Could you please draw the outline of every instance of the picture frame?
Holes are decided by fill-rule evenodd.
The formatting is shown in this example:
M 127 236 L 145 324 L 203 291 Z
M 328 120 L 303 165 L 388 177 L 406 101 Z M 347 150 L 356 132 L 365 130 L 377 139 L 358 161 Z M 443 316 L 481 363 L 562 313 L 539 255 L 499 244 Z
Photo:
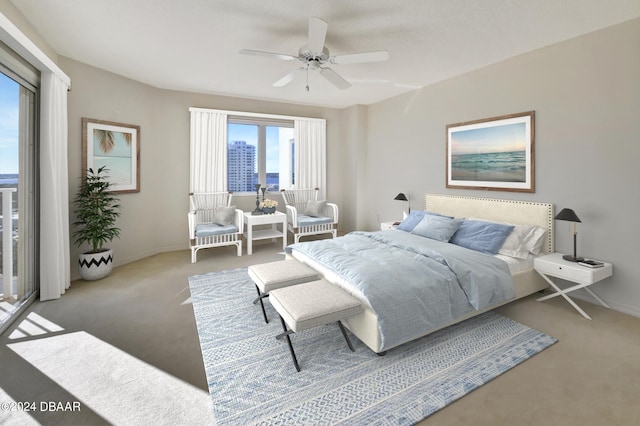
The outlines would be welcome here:
M 108 171 L 108 179 L 112 186 L 111 192 L 118 193 L 133 193 L 140 192 L 140 126 L 87 118 L 82 118 L 83 173 L 84 177 L 90 167 L 95 171 L 104 165 Z
M 535 176 L 534 133 L 535 111 L 529 111 L 520 113 L 446 125 L 446 188 L 456 188 L 509 191 L 518 192 L 535 192 Z

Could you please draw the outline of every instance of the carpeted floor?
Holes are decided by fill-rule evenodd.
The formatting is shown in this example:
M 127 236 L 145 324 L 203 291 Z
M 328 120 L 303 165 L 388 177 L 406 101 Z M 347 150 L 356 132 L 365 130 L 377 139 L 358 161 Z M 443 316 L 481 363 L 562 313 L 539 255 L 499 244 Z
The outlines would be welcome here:
M 256 294 L 254 285 L 244 268 L 189 277 L 193 305 L 216 424 L 222 425 L 279 424 L 313 425 L 320 424 L 414 424 L 528 359 L 556 342 L 554 338 L 498 314 L 490 312 L 391 350 L 383 357 L 377 356 L 356 338 L 352 338 L 356 352 L 350 352 L 336 323 L 294 333 L 291 338 L 303 371 L 295 371 L 285 342 L 273 337 L 282 331 L 275 309 L 265 300 L 268 316 L 274 320 L 265 325 L 259 306 L 251 303 Z
M 206 395 L 193 386 L 178 380 L 83 331 L 78 331 L 35 340 L 29 340 L 8 344 L 9 348 L 39 371 L 62 386 L 76 398 L 71 401 L 62 403 L 58 401 L 40 401 L 27 407 L 33 411 L 79 411 L 88 406 L 93 408 L 98 415 L 117 425 L 168 424 L 175 425 L 211 425 L 211 404 Z M 189 410 L 174 410 L 175 399 L 189 399 Z M 14 424 L 23 424 L 24 418 Z

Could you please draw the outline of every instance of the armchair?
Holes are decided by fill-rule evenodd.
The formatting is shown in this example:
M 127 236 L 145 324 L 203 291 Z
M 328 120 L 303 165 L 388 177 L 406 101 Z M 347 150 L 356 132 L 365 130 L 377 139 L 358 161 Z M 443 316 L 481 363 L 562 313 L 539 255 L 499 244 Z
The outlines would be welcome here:
M 188 215 L 189 234 L 191 255 L 191 262 L 196 263 L 198 250 L 208 248 L 231 245 L 237 245 L 237 255 L 242 256 L 243 220 L 243 212 L 231 205 L 232 192 L 213 192 L 211 193 L 193 193 L 189 194 L 190 208 Z
M 319 191 L 319 187 L 312 189 L 283 189 L 281 190 L 285 205 L 287 217 L 287 229 L 294 235 L 294 243 L 298 243 L 301 237 L 311 235 L 316 235 L 330 233 L 334 239 L 337 235 L 339 209 L 337 205 L 333 203 L 328 203 L 323 200 L 317 200 Z

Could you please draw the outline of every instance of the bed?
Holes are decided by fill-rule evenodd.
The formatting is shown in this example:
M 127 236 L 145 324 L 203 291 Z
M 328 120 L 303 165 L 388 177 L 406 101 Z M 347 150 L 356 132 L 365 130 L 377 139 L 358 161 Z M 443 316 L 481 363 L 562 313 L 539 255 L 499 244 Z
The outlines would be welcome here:
M 304 242 L 291 245 L 287 250 L 289 255 L 315 269 L 327 280 L 358 298 L 364 306 L 363 312 L 344 321 L 344 325 L 374 352 L 380 353 L 443 328 L 544 289 L 549 285 L 532 269 L 534 256 L 553 252 L 553 204 L 547 203 L 436 194 L 425 194 L 425 209 L 412 212 L 399 229 L 370 232 L 353 232 L 335 239 Z M 454 221 L 460 236 L 472 225 L 492 223 L 489 227 L 498 229 L 509 238 L 515 238 L 516 231 L 529 230 L 536 233 L 535 254 L 529 252 L 530 244 L 526 248 L 526 253 L 512 254 L 506 240 L 497 254 L 482 252 L 448 242 L 448 238 L 439 234 L 442 223 L 449 227 Z M 438 224 L 436 235 L 433 235 L 433 223 Z M 411 217 L 420 225 L 411 224 Z M 407 231 L 409 225 L 415 226 Z

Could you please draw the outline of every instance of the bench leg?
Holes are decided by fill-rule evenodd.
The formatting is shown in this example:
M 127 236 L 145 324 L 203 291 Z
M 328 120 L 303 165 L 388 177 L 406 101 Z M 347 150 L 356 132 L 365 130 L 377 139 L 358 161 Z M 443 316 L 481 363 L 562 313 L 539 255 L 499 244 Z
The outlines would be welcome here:
M 276 336 L 276 339 L 281 339 L 282 337 L 286 337 L 289 348 L 293 361 L 295 367 L 298 373 L 299 371 L 300 373 L 300 368 L 293 348 L 289 335 L 293 333 L 293 331 L 291 330 L 287 330 L 287 327 L 285 322 L 283 318 L 280 316 L 281 321 L 284 331 L 284 332 Z
M 341 321 L 338 321 L 338 324 L 343 335 L 348 345 L 349 349 L 353 352 L 355 352 L 355 350 L 353 347 L 351 342 Z
M 263 298 L 268 296 L 268 294 L 262 294 L 259 289 L 257 285 L 256 284 L 256 288 L 258 295 L 258 296 L 253 302 L 253 304 L 256 304 L 259 300 L 265 322 L 265 323 L 269 323 L 265 309 L 263 302 Z

